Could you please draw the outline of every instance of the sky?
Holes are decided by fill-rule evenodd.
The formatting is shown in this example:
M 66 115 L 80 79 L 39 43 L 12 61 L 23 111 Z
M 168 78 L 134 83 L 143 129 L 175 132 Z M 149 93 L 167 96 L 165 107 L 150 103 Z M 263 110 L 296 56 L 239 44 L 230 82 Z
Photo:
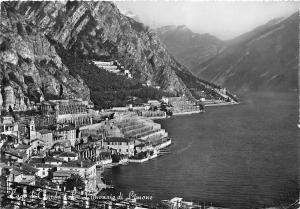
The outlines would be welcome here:
M 255 28 L 256 27 L 265 23 L 272 19 L 280 17 L 287 17 L 298 10 L 300 7 L 300 2 L 286 1 L 277 2 L 271 1 L 253 1 L 251 2 L 231 1 L 151 1 L 117 1 L 116 3 L 119 9 L 133 12 L 143 23 L 153 28 L 169 25 L 185 25 L 194 32 L 199 33 L 209 33 L 223 40 L 229 40 Z

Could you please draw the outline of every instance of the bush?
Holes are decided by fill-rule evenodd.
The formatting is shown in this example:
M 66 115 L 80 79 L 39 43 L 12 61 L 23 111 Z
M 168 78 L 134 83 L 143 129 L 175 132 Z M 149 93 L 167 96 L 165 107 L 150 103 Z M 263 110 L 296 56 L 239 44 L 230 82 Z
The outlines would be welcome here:
M 76 189 L 80 191 L 80 190 L 84 190 L 85 186 L 84 180 L 83 179 L 80 175 L 76 174 L 71 174 L 70 178 L 66 179 L 64 183 L 63 182 L 62 187 L 65 187 L 67 191 L 68 189 L 69 191 L 74 189 L 75 186 L 76 188 Z
M 121 159 L 121 156 L 119 155 L 113 154 L 112 157 L 112 163 L 119 163 Z

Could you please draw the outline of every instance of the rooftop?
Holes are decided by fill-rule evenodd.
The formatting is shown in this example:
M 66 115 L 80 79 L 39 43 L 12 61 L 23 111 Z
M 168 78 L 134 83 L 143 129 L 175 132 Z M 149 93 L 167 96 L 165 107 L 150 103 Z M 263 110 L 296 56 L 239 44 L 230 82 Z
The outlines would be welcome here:
M 86 161 L 76 160 L 77 161 L 73 161 L 67 162 L 62 164 L 61 167 L 76 167 L 89 168 L 95 165 L 95 162 L 90 161 Z
M 23 173 L 18 169 L 12 169 L 10 172 L 10 174 L 12 174 L 16 176 L 20 175 Z
M 40 133 L 43 134 L 52 133 L 52 131 L 47 129 L 43 129 L 36 131 Z
M 18 144 L 15 148 L 16 149 L 27 149 L 31 147 L 31 145 Z
M 73 126 L 67 126 L 59 128 L 58 129 L 57 131 L 66 131 L 75 130 L 77 129 Z
M 72 174 L 74 174 L 74 171 L 66 171 L 62 170 L 58 170 L 54 172 L 53 173 L 53 177 L 68 177 Z
M 47 162 L 64 162 L 64 161 L 58 158 L 52 157 L 50 156 L 48 156 L 44 158 L 44 161 Z
M 143 142 L 135 146 L 136 147 L 143 147 L 148 146 L 153 144 L 148 141 L 145 142 Z
M 131 138 L 117 137 L 110 137 L 106 138 L 104 142 L 131 142 L 135 140 Z
M 77 154 L 76 154 L 72 152 L 64 152 L 60 154 L 55 157 L 77 157 Z
M 27 156 L 25 153 L 17 151 L 18 150 L 12 149 L 8 149 L 10 150 L 6 150 L 3 152 L 12 156 L 14 156 L 21 159 L 28 157 Z
M 65 141 L 56 142 L 53 146 L 53 147 L 60 146 L 67 148 L 65 147 L 70 147 L 71 146 L 71 142 L 68 140 L 63 140 Z
M 6 110 L 2 116 L 3 117 L 8 117 L 13 118 L 13 115 L 9 112 L 7 111 Z
M 36 168 L 52 168 L 56 167 L 56 166 L 48 164 L 42 163 L 35 163 L 33 164 L 29 164 Z
M 46 142 L 40 139 L 34 139 L 30 142 L 32 143 L 36 141 L 38 141 L 42 143 L 44 143 Z
M 33 164 L 44 163 L 44 159 L 42 158 L 37 157 L 33 158 L 34 157 L 30 158 L 29 163 L 29 164 Z
M 25 175 L 27 176 L 23 176 L 21 182 L 20 183 L 26 184 L 30 184 L 34 182 L 35 182 L 35 176 L 33 175 Z
M 28 164 L 22 164 L 18 166 L 12 166 L 11 169 L 10 173 L 17 175 L 23 174 L 26 175 L 34 175 L 38 170 L 33 167 L 32 165 Z
M 38 170 L 37 169 L 33 167 L 33 165 L 25 163 L 22 163 L 20 167 L 23 171 L 23 172 L 27 172 L 27 174 L 29 174 L 34 175 Z

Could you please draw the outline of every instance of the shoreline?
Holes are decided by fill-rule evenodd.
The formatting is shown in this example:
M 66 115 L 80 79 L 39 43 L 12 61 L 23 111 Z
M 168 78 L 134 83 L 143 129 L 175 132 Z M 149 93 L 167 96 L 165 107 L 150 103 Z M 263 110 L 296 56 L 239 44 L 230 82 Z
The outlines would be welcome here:
M 190 111 L 184 112 L 172 113 L 174 114 L 170 117 L 174 116 L 179 115 L 187 115 L 201 113 L 205 111 L 199 110 L 197 111 Z
M 224 103 L 220 103 L 206 104 L 203 106 L 207 107 L 222 106 L 237 105 L 241 103 L 237 102 L 233 102 L 235 103 L 231 102 L 228 102 Z
M 241 103 L 238 102 L 224 102 L 220 103 L 215 103 L 209 104 L 205 104 L 204 107 L 209 107 L 222 106 L 237 105 Z M 190 111 L 184 112 L 172 113 L 174 114 L 170 117 L 174 116 L 181 115 L 188 115 L 200 113 L 204 113 L 206 111 L 204 110 L 198 110 L 196 111 Z M 165 119 L 163 118 L 158 118 L 161 119 Z M 166 118 L 168 118 L 167 116 Z

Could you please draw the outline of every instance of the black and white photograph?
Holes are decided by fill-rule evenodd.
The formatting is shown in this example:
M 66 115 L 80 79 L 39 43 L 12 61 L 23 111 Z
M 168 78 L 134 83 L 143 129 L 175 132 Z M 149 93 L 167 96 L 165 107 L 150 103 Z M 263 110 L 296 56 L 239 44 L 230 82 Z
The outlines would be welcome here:
M 46 1 L 21 1 L 1 0 L 0 36 L 0 209 L 272 209 L 300 209 L 300 65 L 299 58 L 300 32 L 300 1 L 228 0 L 170 0 L 78 1 L 68 0 Z

